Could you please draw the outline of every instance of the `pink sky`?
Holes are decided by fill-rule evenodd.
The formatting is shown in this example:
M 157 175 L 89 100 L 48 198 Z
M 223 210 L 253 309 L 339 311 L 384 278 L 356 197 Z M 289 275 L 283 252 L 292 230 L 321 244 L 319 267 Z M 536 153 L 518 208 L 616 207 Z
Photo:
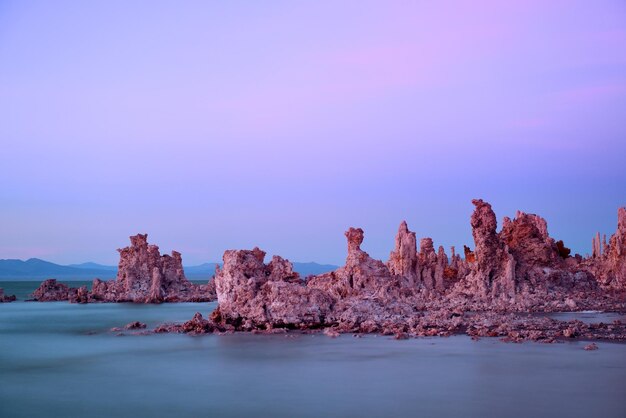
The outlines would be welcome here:
M 469 225 L 472 198 L 480 197 L 492 202 L 499 219 L 520 209 L 547 217 L 550 232 L 578 252 L 588 252 L 594 232 L 614 232 L 617 207 L 625 205 L 626 172 L 626 5 L 623 1 L 401 2 L 275 2 L 269 3 L 149 2 L 7 2 L 0 7 L 0 258 L 40 257 L 63 263 L 89 261 L 116 263 L 116 248 L 127 245 L 129 235 L 145 231 L 164 251 L 181 250 L 186 264 L 219 260 L 224 249 L 258 247 L 293 260 L 341 263 L 345 255 L 343 231 L 353 225 L 366 229 L 365 248 L 375 257 L 387 259 L 399 221 L 406 219 L 418 236 L 432 236 L 436 245 L 473 245 Z

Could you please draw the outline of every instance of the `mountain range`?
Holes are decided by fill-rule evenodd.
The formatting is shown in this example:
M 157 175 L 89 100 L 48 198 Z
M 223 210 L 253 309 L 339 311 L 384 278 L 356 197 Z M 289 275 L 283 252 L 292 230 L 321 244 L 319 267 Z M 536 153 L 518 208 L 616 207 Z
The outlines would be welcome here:
M 103 280 L 114 279 L 117 274 L 117 266 L 103 265 L 91 262 L 67 265 L 61 265 L 35 258 L 31 258 L 25 261 L 17 259 L 0 259 L 0 281 L 14 281 L 41 280 L 49 278 L 55 278 L 63 280 L 89 280 L 95 278 L 99 278 Z M 195 280 L 205 280 L 214 275 L 217 263 L 209 263 L 193 266 L 184 266 L 185 274 L 188 279 Z M 304 263 L 293 262 L 294 269 L 303 277 L 313 274 L 319 274 L 335 270 L 338 266 L 312 262 Z

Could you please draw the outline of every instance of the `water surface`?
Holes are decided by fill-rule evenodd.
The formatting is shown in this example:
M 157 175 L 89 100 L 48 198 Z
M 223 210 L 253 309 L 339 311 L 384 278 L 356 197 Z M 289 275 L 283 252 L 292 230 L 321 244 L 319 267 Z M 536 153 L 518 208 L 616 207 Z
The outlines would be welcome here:
M 198 303 L 151 305 L 115 304 L 87 304 L 16 302 L 0 305 L 0 417 L 248 417 L 402 417 L 425 416 L 464 417 L 538 417 L 559 416 L 582 417 L 626 417 L 626 345 L 600 342 L 598 351 L 583 351 L 584 342 L 553 344 L 506 344 L 492 338 L 475 342 L 464 336 L 399 341 L 380 336 L 357 338 L 347 335 L 334 339 L 319 335 L 255 335 L 245 334 L 197 336 L 179 335 L 117 336 L 108 329 L 136 320 L 146 322 L 150 326 L 167 321 L 185 321 L 197 311 L 209 313 L 216 304 Z

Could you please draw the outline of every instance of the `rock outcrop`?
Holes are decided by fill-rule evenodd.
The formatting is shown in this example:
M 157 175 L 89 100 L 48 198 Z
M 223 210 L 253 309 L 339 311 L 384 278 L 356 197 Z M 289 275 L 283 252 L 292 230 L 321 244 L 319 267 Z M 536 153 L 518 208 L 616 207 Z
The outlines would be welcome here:
M 611 290 L 626 291 L 626 207 L 622 207 L 618 209 L 618 215 L 617 230 L 611 237 L 607 245 L 605 235 L 602 246 L 600 242 L 600 235 L 599 232 L 593 240 L 593 253 L 591 258 L 585 262 L 602 286 Z
M 598 236 L 593 241 L 593 254 L 591 258 L 572 257 L 562 241 L 556 241 L 549 236 L 546 220 L 536 215 L 518 212 L 513 219 L 504 218 L 501 231 L 497 230 L 496 215 L 489 204 L 481 200 L 472 200 L 475 207 L 470 219 L 475 249 L 464 246 L 464 259 L 452 246 L 449 258 L 441 245 L 436 250 L 432 238 L 420 238 L 418 250 L 416 234 L 410 231 L 405 221 L 401 223 L 387 263 L 373 258 L 361 248 L 365 234 L 359 227 L 346 230 L 347 252 L 345 264 L 335 271 L 302 279 L 289 261 L 275 255 L 265 264 L 265 252 L 257 248 L 250 250 L 229 250 L 224 253 L 222 267 L 217 269 L 214 281 L 202 286 L 193 285 L 185 278 L 180 253 L 161 256 L 157 246 L 147 244 L 147 235 L 131 236 L 131 246 L 121 250 L 118 280 L 106 282 L 95 279 L 91 291 L 84 287 L 75 290 L 53 280 L 46 280 L 34 294 L 37 300 L 67 300 L 79 303 L 98 301 L 111 302 L 128 301 L 146 303 L 218 299 L 218 306 L 207 319 L 199 313 L 182 325 L 168 324 L 158 327 L 154 332 L 182 332 L 195 333 L 240 331 L 277 332 L 293 329 L 309 332 L 320 329 L 332 337 L 347 332 L 389 334 L 400 340 L 410 336 L 428 336 L 466 333 L 474 338 L 498 336 L 508 341 L 534 340 L 551 342 L 561 338 L 602 338 L 610 340 L 626 340 L 626 325 L 618 321 L 613 324 L 584 324 L 574 321 L 557 321 L 544 317 L 529 317 L 526 313 L 586 310 L 626 311 L 626 208 L 619 209 L 617 230 L 607 243 Z
M 43 281 L 39 287 L 33 292 L 32 296 L 34 300 L 42 302 L 57 301 L 68 301 L 69 288 L 66 284 L 60 283 L 55 279 L 48 279 Z
M 459 272 L 464 273 L 461 259 L 453 253 L 452 260 L 455 266 L 450 266 L 450 261 L 441 245 L 435 253 L 433 240 L 427 237 L 421 239 L 419 252 L 416 251 L 416 236 L 414 232 L 409 231 L 407 224 L 404 220 L 400 225 L 396 240 L 395 250 L 392 251 L 387 265 L 391 273 L 404 279 L 404 285 L 429 294 L 433 292 L 443 293 L 449 287 L 457 281 Z
M 33 296 L 37 301 L 66 300 L 77 303 L 100 302 L 122 302 L 145 303 L 180 302 L 201 302 L 215 300 L 216 296 L 213 284 L 200 285 L 192 283 L 186 279 L 182 265 L 182 258 L 180 253 L 173 251 L 171 255 L 161 255 L 158 246 L 148 244 L 146 233 L 130 237 L 131 246 L 119 250 L 120 256 L 117 279 L 109 281 L 94 280 L 90 291 L 85 287 L 77 288 L 70 288 L 53 280 L 47 280 L 36 290 Z
M 395 239 L 395 248 L 391 253 L 387 265 L 391 273 L 405 278 L 408 286 L 415 286 L 418 282 L 417 276 L 418 266 L 416 239 L 416 233 L 409 231 L 406 221 L 402 221 Z
M 360 247 L 363 241 L 364 233 L 361 228 L 351 228 L 345 233 L 348 243 L 348 252 L 345 265 L 333 272 L 311 277 L 307 283 L 307 287 L 323 290 L 338 300 L 357 295 L 381 295 L 389 291 L 391 287 L 400 287 L 398 279 L 392 279 L 392 275 L 389 269 L 382 261 L 371 258 L 367 252 L 363 251 Z
M 293 272 L 292 263 L 275 255 L 268 264 L 264 264 L 265 252 L 256 248 L 250 251 L 244 250 L 230 250 L 225 252 L 223 258 L 223 267 L 217 270 L 215 280 L 220 318 L 224 323 L 231 324 L 241 329 L 248 330 L 255 328 L 291 328 L 314 327 L 323 325 L 333 303 L 333 299 L 320 290 L 306 287 L 299 277 L 298 273 Z
M 548 234 L 546 221 L 537 215 L 518 212 L 513 220 L 504 217 L 502 229 L 498 234 L 495 215 L 489 204 L 479 200 L 474 200 L 475 210 L 471 218 L 472 231 L 476 247 L 472 253 L 466 248 L 466 254 L 472 254 L 472 259 L 466 258 L 470 273 L 461 280 L 447 296 L 449 301 L 453 301 L 457 304 L 464 298 L 464 305 L 475 310 L 489 309 L 507 311 L 571 310 L 578 306 L 587 305 L 592 301 L 601 299 L 597 282 L 577 258 L 567 257 L 568 253 L 561 240 L 560 247 Z
M 0 290 L 0 303 L 4 303 L 11 302 L 16 300 L 16 296 L 14 295 L 6 295 L 5 296 L 4 291 L 1 287 Z
M 467 293 L 479 299 L 485 300 L 496 298 L 512 298 L 515 294 L 515 277 L 516 262 L 507 245 L 501 239 L 496 230 L 497 226 L 496 216 L 492 209 L 490 204 L 479 199 L 471 201 L 475 207 L 470 223 L 472 228 L 472 233 L 475 243 L 475 249 L 473 253 L 476 261 L 470 265 L 470 273 L 464 281 Z
M 291 263 L 275 255 L 269 264 L 264 263 L 265 253 L 259 249 L 235 251 L 231 249 L 224 254 L 224 267 L 215 275 L 218 307 L 208 320 L 198 316 L 176 331 L 207 332 L 233 330 L 273 332 L 277 329 L 325 329 L 328 336 L 346 332 L 394 334 L 399 340 L 409 335 L 447 335 L 465 330 L 472 336 L 500 336 L 514 341 L 526 339 L 552 339 L 573 334 L 569 326 L 548 321 L 534 321 L 504 316 L 505 312 L 548 312 L 589 309 L 622 310 L 626 308 L 624 296 L 612 296 L 600 288 L 585 261 L 569 255 L 563 243 L 559 244 L 549 236 L 545 220 L 539 216 L 518 212 L 514 219 L 504 218 L 502 230 L 498 233 L 495 213 L 489 204 L 481 200 L 473 200 L 475 209 L 470 219 L 475 246 L 473 251 L 466 247 L 464 260 L 452 249 L 450 259 L 441 246 L 436 252 L 432 239 L 422 238 L 418 252 L 416 234 L 408 229 L 406 222 L 401 222 L 395 241 L 395 246 L 386 264 L 372 258 L 361 247 L 364 237 L 362 228 L 350 228 L 346 233 L 348 252 L 345 265 L 332 272 L 309 277 L 305 283 L 292 269 Z M 621 211 L 618 229 L 603 255 L 594 257 L 595 266 L 618 283 L 623 267 L 625 221 Z M 586 328 L 587 335 L 612 339 L 626 339 L 625 327 L 617 328 Z M 485 321 L 498 325 L 485 327 Z M 577 336 L 584 334 L 580 326 Z M 534 326 L 545 327 L 539 332 Z

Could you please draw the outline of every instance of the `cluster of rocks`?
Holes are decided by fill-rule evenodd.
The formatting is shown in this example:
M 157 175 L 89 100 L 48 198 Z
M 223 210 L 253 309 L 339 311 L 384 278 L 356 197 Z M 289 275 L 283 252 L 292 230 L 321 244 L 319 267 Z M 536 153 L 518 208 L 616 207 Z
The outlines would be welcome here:
M 626 340 L 626 328 L 621 322 L 608 325 L 558 321 L 528 313 L 591 310 L 621 312 L 626 311 L 626 208 L 619 209 L 617 232 L 608 240 L 594 237 L 592 257 L 571 256 L 563 242 L 549 237 L 546 220 L 536 215 L 518 212 L 514 219 L 505 218 L 499 233 L 495 214 L 487 201 L 473 200 L 474 209 L 470 221 L 475 246 L 473 250 L 465 245 L 463 258 L 452 247 L 450 257 L 440 245 L 436 251 L 432 238 L 418 239 L 405 222 L 400 223 L 393 250 L 387 262 L 374 259 L 360 248 L 365 235 L 361 228 L 350 228 L 345 234 L 348 242 L 345 265 L 332 272 L 301 278 L 289 261 L 275 255 L 265 264 L 265 252 L 257 248 L 250 250 L 229 250 L 224 253 L 222 268 L 217 268 L 215 278 L 206 285 L 194 285 L 184 277 L 180 252 L 161 256 L 157 246 L 148 244 L 146 235 L 131 236 L 131 246 L 120 250 L 120 260 L 117 280 L 105 282 L 95 279 L 92 287 L 71 288 L 54 280 L 46 280 L 33 295 L 38 301 L 65 300 L 78 303 L 97 302 L 126 302 L 149 303 L 218 300 L 218 306 L 207 319 L 198 313 L 185 324 L 164 324 L 154 331 L 197 333 L 243 331 L 275 333 L 290 330 L 315 333 L 321 330 L 330 335 L 342 333 L 377 333 L 394 335 L 398 338 L 465 333 L 473 337 L 494 336 L 511 341 L 530 340 L 553 341 L 560 338 L 600 338 L 614 340 Z
M 116 280 L 106 281 L 95 279 L 90 290 L 85 286 L 73 288 L 58 282 L 54 279 L 49 279 L 43 282 L 33 294 L 34 301 L 69 301 L 74 303 L 109 302 L 157 303 L 166 302 L 202 302 L 215 300 L 216 296 L 213 282 L 209 280 L 208 284 L 195 284 L 186 279 L 182 265 L 182 258 L 180 253 L 173 251 L 171 255 L 161 255 L 158 246 L 148 244 L 146 233 L 130 237 L 131 246 L 119 250 L 120 258 L 118 272 Z
M 185 324 L 159 326 L 157 332 L 196 332 L 235 331 L 274 332 L 286 329 L 313 331 L 324 329 L 331 334 L 347 332 L 392 334 L 398 337 L 443 335 L 466 333 L 474 337 L 495 336 L 514 341 L 526 339 L 552 341 L 558 338 L 597 338 L 626 340 L 626 328 L 622 323 L 589 325 L 556 321 L 546 317 L 528 316 L 528 312 L 549 312 L 587 310 L 622 311 L 626 309 L 624 278 L 626 271 L 626 209 L 619 210 L 618 230 L 602 252 L 589 259 L 569 256 L 569 250 L 548 235 L 546 221 L 539 216 L 518 212 L 514 219 L 505 218 L 501 231 L 497 232 L 496 216 L 489 204 L 481 200 L 473 200 L 475 209 L 470 219 L 475 246 L 473 252 L 466 247 L 464 260 L 453 251 L 449 259 L 442 247 L 435 251 L 431 238 L 422 238 L 418 252 L 416 236 L 404 222 L 400 225 L 393 250 L 387 263 L 372 258 L 360 248 L 364 237 L 363 229 L 351 228 L 347 231 L 348 253 L 344 266 L 332 272 L 302 279 L 293 271 L 291 263 L 276 255 L 265 265 L 265 252 L 259 249 L 226 251 L 223 258 L 223 267 L 217 271 L 215 278 L 218 306 L 207 320 L 199 314 Z
M 5 296 L 4 291 L 1 287 L 0 290 L 0 303 L 2 303 L 11 302 L 16 300 L 16 296 L 14 295 L 6 295 Z
M 584 260 L 584 263 L 603 287 L 607 287 L 617 290 L 622 290 L 626 289 L 626 207 L 618 209 L 618 225 L 616 233 L 610 237 L 608 244 L 605 235 L 601 246 L 599 232 L 592 241 L 592 246 L 593 250 L 591 258 Z
M 475 340 L 482 338 L 498 338 L 506 342 L 517 342 L 530 341 L 548 343 L 571 340 L 589 340 L 626 341 L 626 324 L 618 320 L 608 323 L 592 323 L 588 324 L 578 320 L 561 321 L 545 316 L 517 313 L 475 312 L 460 313 L 445 311 L 425 311 L 404 319 L 404 321 L 390 322 L 381 327 L 371 322 L 348 327 L 337 324 L 325 328 L 311 327 L 298 328 L 297 332 L 308 334 L 322 332 L 327 336 L 336 337 L 344 333 L 350 333 L 355 335 L 368 334 L 392 335 L 395 339 L 423 337 L 447 337 L 452 335 L 465 334 Z M 198 311 L 192 319 L 182 324 L 171 323 L 159 325 L 151 332 L 158 333 L 180 333 L 195 334 L 218 333 L 231 333 L 242 330 L 238 325 L 221 319 L 219 310 L 215 310 L 209 318 L 205 318 Z M 273 327 L 269 328 L 254 328 L 248 331 L 254 333 L 267 333 L 274 334 L 292 331 L 288 328 Z M 111 331 L 121 331 L 120 327 Z

